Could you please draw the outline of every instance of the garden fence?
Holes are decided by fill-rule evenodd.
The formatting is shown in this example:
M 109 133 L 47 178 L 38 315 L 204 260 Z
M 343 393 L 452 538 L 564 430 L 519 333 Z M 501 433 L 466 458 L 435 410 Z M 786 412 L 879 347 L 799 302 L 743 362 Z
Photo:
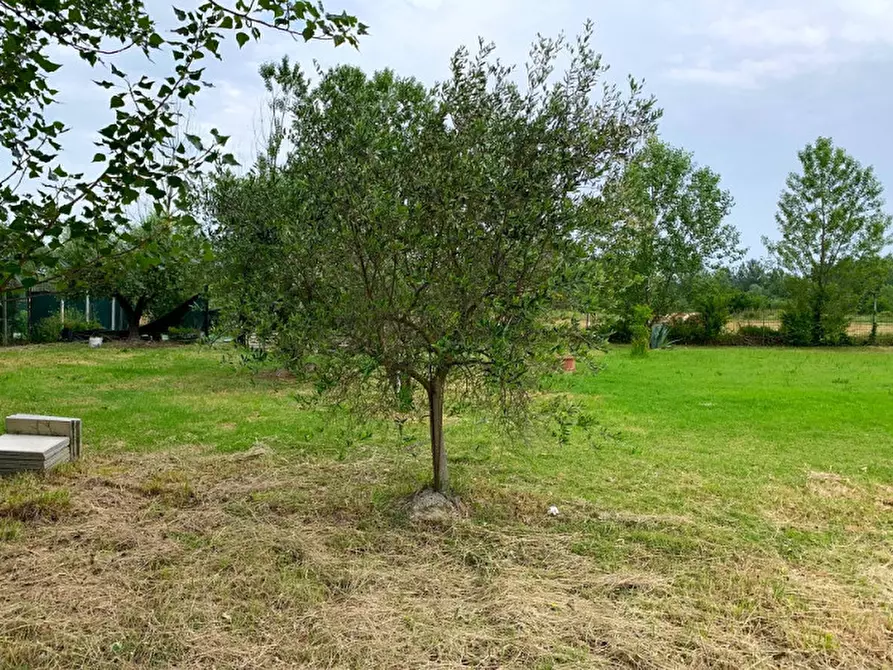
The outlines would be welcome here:
M 3 345 L 14 344 L 18 341 L 27 341 L 40 321 L 55 314 L 65 315 L 66 310 L 70 314 L 75 311 L 90 321 L 98 322 L 103 330 L 115 331 L 128 329 L 128 318 L 114 298 L 95 297 L 87 295 L 81 298 L 64 298 L 52 292 L 27 290 L 7 293 L 0 296 L 0 335 Z

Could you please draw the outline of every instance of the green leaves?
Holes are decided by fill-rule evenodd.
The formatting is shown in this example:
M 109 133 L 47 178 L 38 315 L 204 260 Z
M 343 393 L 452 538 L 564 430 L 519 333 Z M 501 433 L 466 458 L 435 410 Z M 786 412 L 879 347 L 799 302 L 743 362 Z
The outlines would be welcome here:
M 288 364 L 318 380 L 319 388 L 346 391 L 377 407 L 407 408 L 407 389 L 438 389 L 449 375 L 463 375 L 467 392 L 507 411 L 520 408 L 544 367 L 553 368 L 557 350 L 564 354 L 591 341 L 576 323 L 565 323 L 554 310 L 598 300 L 587 284 L 595 274 L 584 262 L 589 254 L 586 238 L 579 234 L 586 219 L 578 197 L 620 167 L 642 134 L 650 131 L 657 116 L 651 100 L 603 91 L 604 64 L 585 44 L 562 53 L 558 44 L 546 41 L 534 47 L 529 88 L 519 88 L 510 70 L 498 63 L 487 46 L 474 56 L 460 50 L 453 59 L 450 79 L 429 90 L 412 79 L 384 71 L 369 76 L 356 67 L 333 67 L 313 84 L 287 61 L 261 68 L 271 99 L 271 139 L 249 175 L 239 178 L 221 171 L 210 193 L 220 272 L 215 275 L 224 310 L 234 331 L 270 340 Z M 552 76 L 554 65 L 565 57 L 570 64 L 564 76 Z
M 841 265 L 878 254 L 888 241 L 892 217 L 884 210 L 883 187 L 871 167 L 864 167 L 829 138 L 821 137 L 798 153 L 802 171 L 789 175 L 778 205 L 777 221 L 782 238 L 776 242 L 763 240 L 780 266 L 803 278 L 791 303 L 789 322 L 800 324 L 812 314 L 811 344 L 836 342 L 845 331 L 849 313 L 858 297 L 855 293 L 846 290 L 840 275 Z
M 724 221 L 734 204 L 730 193 L 720 187 L 720 177 L 709 168 L 696 165 L 690 154 L 651 137 L 643 149 L 637 153 L 619 178 L 609 184 L 604 193 L 604 201 L 595 206 L 598 223 L 594 236 L 595 246 L 605 255 L 610 254 L 616 277 L 626 276 L 629 285 L 621 291 L 624 313 L 630 314 L 634 304 L 646 304 L 659 318 L 679 307 L 674 290 L 680 281 L 690 280 L 706 269 L 738 260 L 741 256 L 739 231 Z
M 199 176 L 204 165 L 218 160 L 224 138 L 218 136 L 212 146 L 205 148 L 196 136 L 188 138 L 192 152 L 167 150 L 180 144 L 177 129 L 183 118 L 178 110 L 188 108 L 206 85 L 199 62 L 209 54 L 219 58 L 221 41 L 234 37 L 238 47 L 260 37 L 262 29 L 298 36 L 306 25 L 303 16 L 314 17 L 315 27 L 325 38 L 354 41 L 361 25 L 350 15 L 328 15 L 289 0 L 200 2 L 189 10 L 174 8 L 176 23 L 168 32 L 157 31 L 148 6 L 141 0 L 57 0 L 53 2 L 15 3 L 15 10 L 3 10 L 0 37 L 0 69 L 5 77 L 0 95 L 0 147 L 13 160 L 0 192 L 0 260 L 9 270 L 0 275 L 0 293 L 16 278 L 41 274 L 63 242 L 100 241 L 128 224 L 127 206 L 142 197 L 167 198 L 165 188 L 181 189 Z M 59 52 L 111 73 L 111 80 L 97 79 L 95 85 L 111 91 L 109 105 L 115 121 L 98 129 L 93 173 L 79 174 L 65 168 L 58 137 L 66 128 L 52 117 L 60 93 L 48 81 L 67 58 L 49 59 Z M 156 79 L 139 72 L 171 58 L 175 62 L 169 73 Z M 171 204 L 175 213 L 188 204 L 177 198 Z M 223 164 L 236 164 L 231 156 L 222 157 Z

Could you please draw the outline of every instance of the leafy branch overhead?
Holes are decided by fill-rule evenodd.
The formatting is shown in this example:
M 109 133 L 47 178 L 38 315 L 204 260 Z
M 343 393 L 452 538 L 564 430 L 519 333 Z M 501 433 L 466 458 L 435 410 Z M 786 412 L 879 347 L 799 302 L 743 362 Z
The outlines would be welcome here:
M 240 47 L 272 30 L 303 40 L 320 39 L 354 46 L 367 27 L 351 15 L 327 13 L 319 3 L 289 0 L 238 0 L 228 3 L 206 0 L 189 10 L 172 8 L 172 28 L 163 30 L 142 0 L 35 0 L 28 2 L 0 0 L 0 76 L 0 147 L 8 157 L 8 170 L 0 176 L 0 292 L 17 279 L 25 286 L 35 283 L 38 273 L 58 264 L 57 250 L 67 238 L 100 243 L 128 223 L 127 207 L 144 195 L 162 202 L 169 187 L 177 191 L 181 200 L 187 180 L 204 164 L 236 162 L 224 149 L 227 138 L 213 130 L 208 141 L 189 134 L 186 147 L 176 133 L 182 111 L 208 83 L 203 78 L 206 58 L 219 58 L 222 41 L 233 37 Z M 88 174 L 65 166 L 62 140 L 69 127 L 53 116 L 53 104 L 59 101 L 58 74 L 66 58 L 78 58 L 98 72 L 94 84 L 107 92 L 114 121 L 96 130 L 95 171 Z M 146 64 L 169 63 L 169 74 L 160 78 L 125 70 L 125 64 L 140 60 Z

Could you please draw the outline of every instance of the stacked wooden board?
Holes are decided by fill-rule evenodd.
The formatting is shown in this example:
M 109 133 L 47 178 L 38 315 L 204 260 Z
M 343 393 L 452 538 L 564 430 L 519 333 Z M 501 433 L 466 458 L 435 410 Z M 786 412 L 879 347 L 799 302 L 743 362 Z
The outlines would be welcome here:
M 18 414 L 6 418 L 6 434 L 0 436 L 0 475 L 23 471 L 46 471 L 63 463 L 75 460 L 80 457 L 81 437 L 81 420 L 72 418 Z

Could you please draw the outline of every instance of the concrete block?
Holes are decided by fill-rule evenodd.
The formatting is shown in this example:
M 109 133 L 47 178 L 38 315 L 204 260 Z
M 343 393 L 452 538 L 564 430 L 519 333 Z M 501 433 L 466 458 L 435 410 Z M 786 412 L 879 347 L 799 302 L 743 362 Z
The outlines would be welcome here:
M 76 460 L 80 457 L 81 447 L 81 420 L 76 418 L 21 414 L 17 414 L 6 417 L 6 434 L 49 436 L 64 437 L 68 438 L 71 460 Z

